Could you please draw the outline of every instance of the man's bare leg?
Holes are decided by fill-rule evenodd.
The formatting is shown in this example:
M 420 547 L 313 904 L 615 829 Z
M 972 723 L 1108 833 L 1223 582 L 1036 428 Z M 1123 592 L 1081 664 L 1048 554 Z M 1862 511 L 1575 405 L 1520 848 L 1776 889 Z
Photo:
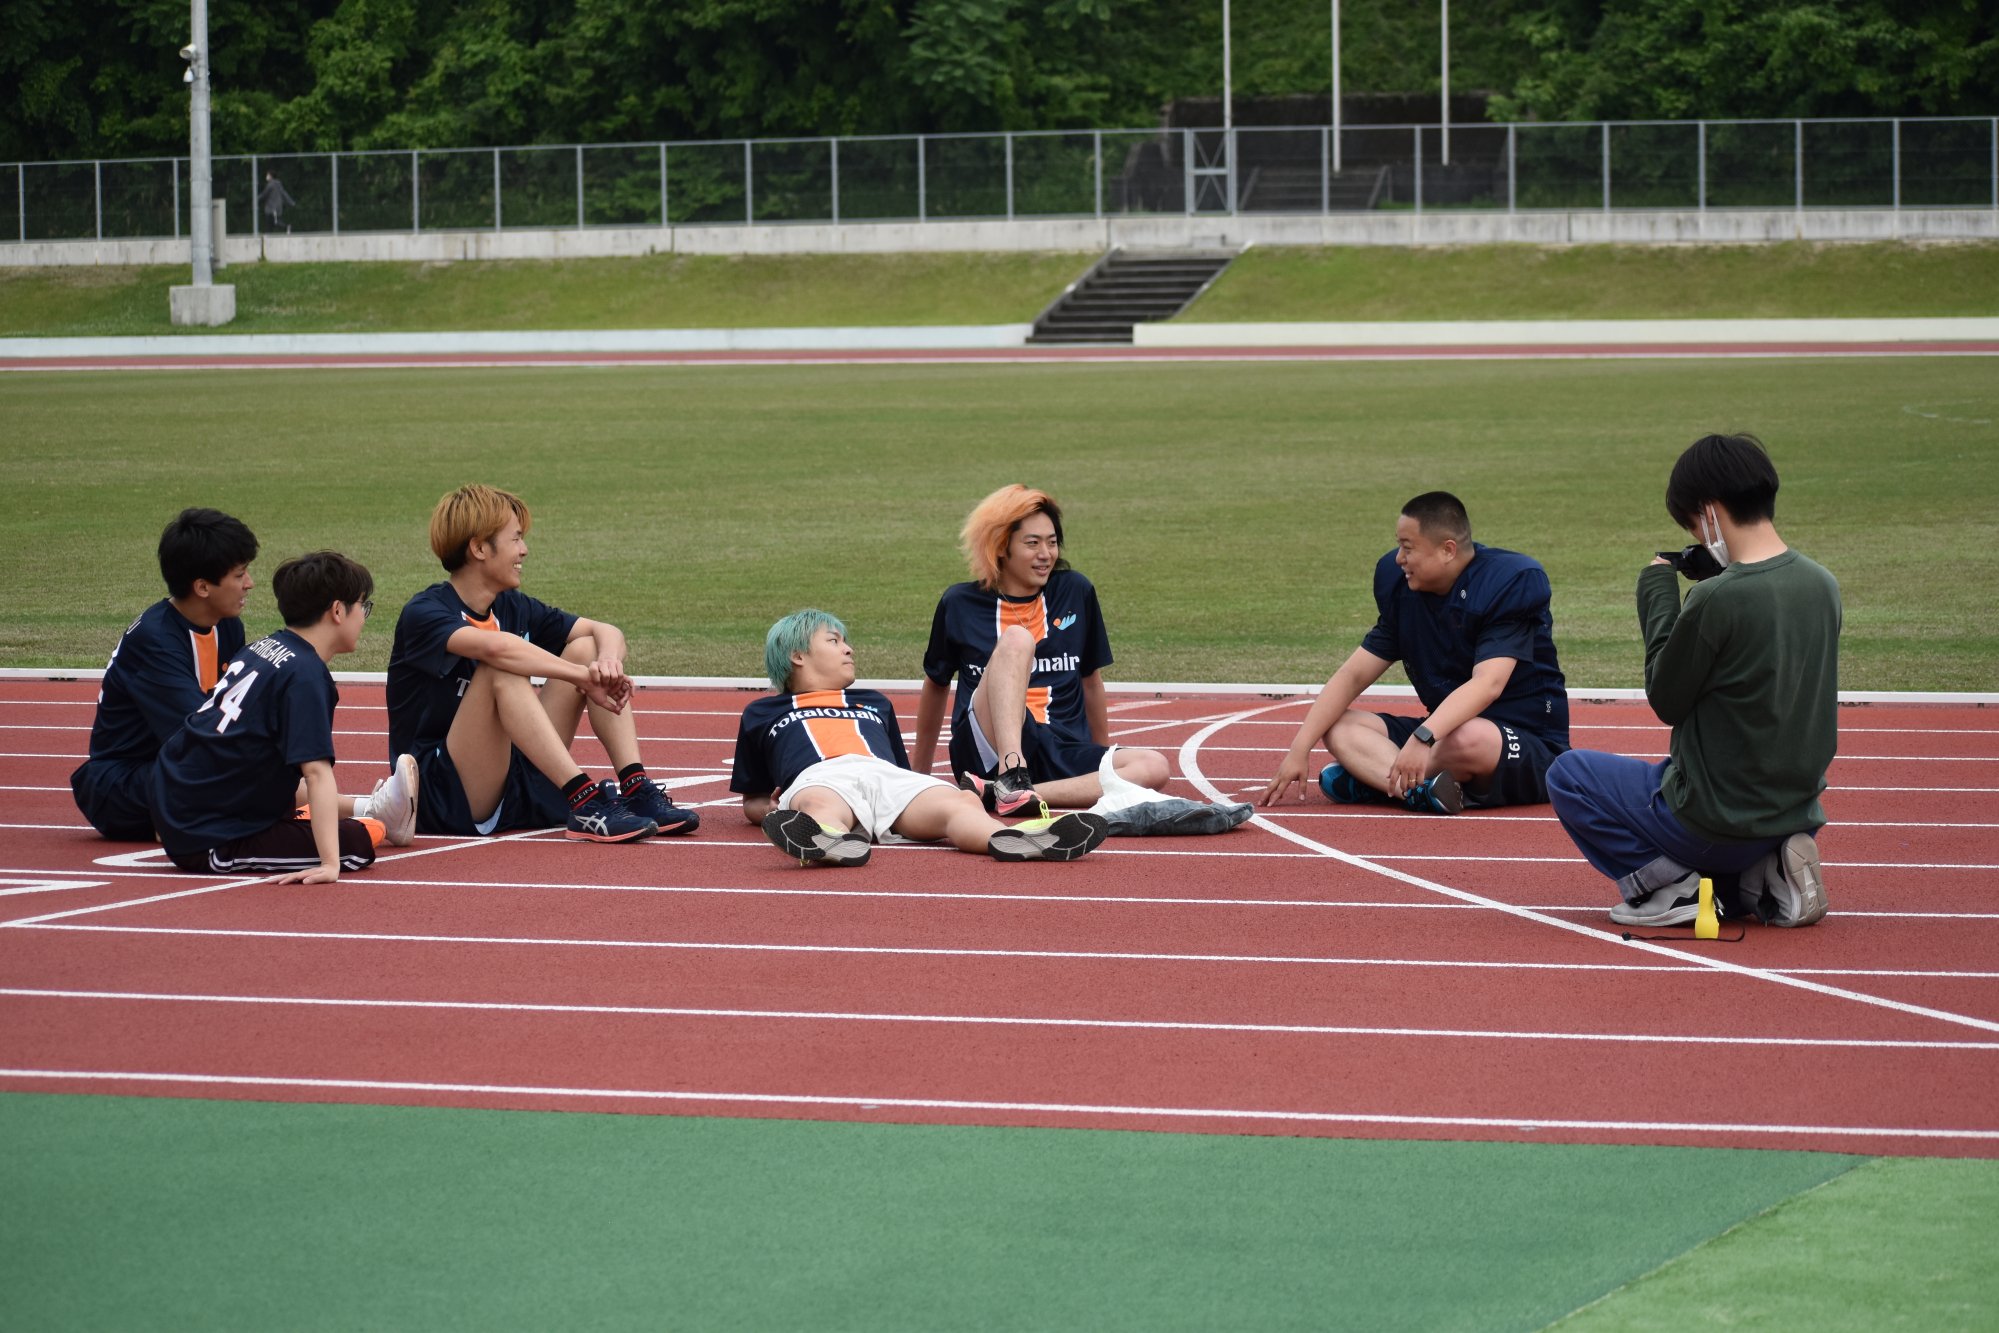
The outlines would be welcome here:
M 1118 776 L 1137 785 L 1157 790 L 1163 788 L 1170 776 L 1170 767 L 1165 756 L 1158 751 L 1120 747 L 1113 760 L 1113 769 Z M 1035 783 L 1035 791 L 1049 806 L 1057 808 L 1087 808 L 1102 798 L 1102 783 L 1095 772 L 1074 777 Z
M 1325 739 L 1331 754 L 1353 778 L 1378 791 L 1387 792 L 1388 774 L 1399 752 L 1379 714 L 1351 709 L 1338 720 Z M 1489 779 L 1500 758 L 1501 736 L 1496 725 L 1482 718 L 1474 718 L 1437 743 L 1426 763 L 1426 777 L 1448 769 L 1461 786 L 1475 786 Z
M 813 786 L 798 790 L 791 797 L 790 808 L 810 816 L 819 822 L 823 828 L 836 832 L 847 832 L 854 828 L 855 818 L 851 807 L 831 789 L 823 786 Z
M 948 840 L 960 851 L 985 853 L 990 837 L 1005 826 L 985 812 L 977 795 L 968 791 L 939 787 L 924 792 L 913 800 L 891 826 L 892 831 L 904 837 L 922 841 Z
M 1022 724 L 1026 710 L 1026 693 L 1032 672 L 1035 641 L 1030 633 L 1019 626 L 1011 626 L 1002 632 L 971 699 L 971 707 L 982 734 L 994 749 L 1001 764 L 1008 755 L 1022 752 Z
M 621 771 L 640 761 L 634 711 L 628 707 L 619 714 L 587 702 L 584 695 L 571 684 L 550 680 L 542 686 L 540 697 L 541 705 L 566 749 L 573 746 L 582 715 L 587 710 L 593 732 L 604 746 L 614 771 Z M 588 664 L 596 659 L 595 639 L 586 635 L 566 645 L 561 655 L 564 660 Z
M 456 768 L 471 817 L 480 822 L 491 816 L 501 800 L 511 760 L 511 750 L 516 748 L 559 789 L 582 773 L 527 678 L 481 664 L 475 668 L 446 738 L 446 749 Z

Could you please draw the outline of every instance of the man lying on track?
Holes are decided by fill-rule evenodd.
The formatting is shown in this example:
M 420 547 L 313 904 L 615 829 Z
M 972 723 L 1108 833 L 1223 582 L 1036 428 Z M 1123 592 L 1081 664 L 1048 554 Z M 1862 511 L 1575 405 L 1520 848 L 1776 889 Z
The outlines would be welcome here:
M 1646 695 L 1659 719 L 1672 727 L 1669 758 L 1658 763 L 1593 751 L 1573 751 L 1558 758 L 1549 774 L 1549 794 L 1564 829 L 1595 868 L 1616 880 L 1622 900 L 1609 914 L 1620 925 L 1665 926 L 1697 919 L 1699 880 L 1708 876 L 1724 909 L 1778 926 L 1809 926 L 1828 910 L 1815 834 L 1826 821 L 1819 800 L 1837 744 L 1837 657 L 1843 610 L 1837 582 L 1827 570 L 1786 545 L 1773 526 L 1778 474 L 1762 445 L 1752 436 L 1709 435 L 1682 452 L 1665 494 L 1668 513 L 1701 544 L 1654 560 L 1638 574 L 1637 605 L 1644 639 Z M 1696 579 L 1681 605 L 1676 567 Z
M 400 614 L 386 677 L 391 755 L 414 755 L 422 778 L 421 831 L 462 836 L 522 828 L 565 827 L 568 839 L 622 843 L 657 833 L 686 835 L 698 828 L 698 813 L 677 807 L 642 766 L 625 665 L 626 639 L 617 627 L 563 611 L 520 593 L 531 516 L 525 503 L 510 493 L 474 483 L 443 496 L 430 519 L 430 546 L 450 577 L 413 596 Z M 592 782 L 570 753 L 584 711 L 617 772 L 617 781 Z M 546 678 L 537 696 L 531 677 Z
M 1373 575 L 1379 621 L 1325 685 L 1259 802 L 1270 806 L 1305 779 L 1312 747 L 1322 740 L 1335 762 L 1322 769 L 1318 782 L 1329 799 L 1340 804 L 1400 802 L 1412 811 L 1454 815 L 1465 807 L 1540 803 L 1547 799 L 1546 769 L 1569 745 L 1567 696 L 1552 637 L 1551 587 L 1543 567 L 1529 556 L 1473 542 L 1467 510 L 1454 495 L 1439 491 L 1417 496 L 1404 506 L 1396 526 L 1397 548 L 1381 557 Z M 1355 709 L 1352 703 L 1400 659 L 1428 716 L 1420 718 Z
M 892 704 L 877 691 L 852 688 L 857 673 L 843 623 L 826 612 L 807 608 L 777 621 L 766 634 L 766 671 L 777 693 L 750 702 L 742 714 L 730 790 L 742 795 L 744 815 L 785 852 L 805 865 L 856 866 L 867 863 L 874 843 L 888 837 L 921 841 L 948 840 L 961 851 L 986 853 L 1000 861 L 1066 861 L 1080 858 L 1102 842 L 1107 825 L 1101 817 L 1083 812 L 1036 818 L 1008 827 L 986 813 L 977 795 L 930 775 L 911 771 Z
M 1094 586 L 1063 559 L 1062 510 L 1048 494 L 1011 484 L 986 497 L 967 518 L 960 539 L 974 579 L 948 587 L 938 602 L 924 659 L 913 752 L 915 771 L 930 773 L 953 678 L 958 682 L 948 757 L 962 785 L 979 793 L 988 812 L 1004 815 L 1035 808 L 1040 801 L 1059 807 L 1087 807 L 1104 797 L 1098 769 L 1111 745 L 1101 670 L 1113 661 Z M 1144 788 L 1161 789 L 1170 777 L 1167 761 L 1158 751 L 1118 747 L 1110 759 L 1117 776 Z
M 356 801 L 339 796 L 335 783 L 332 721 L 339 696 L 326 663 L 355 649 L 372 604 L 373 581 L 366 568 L 334 551 L 317 551 L 282 564 L 271 581 L 286 627 L 234 653 L 208 697 L 161 747 L 152 780 L 151 809 L 167 853 L 181 869 L 212 874 L 283 874 L 277 883 L 334 883 L 342 870 L 362 870 L 373 863 L 378 842 L 408 843 L 414 821 L 413 795 L 390 812 L 379 790 L 372 803 L 393 827 L 376 818 L 354 818 Z M 302 783 L 307 808 L 294 805 Z

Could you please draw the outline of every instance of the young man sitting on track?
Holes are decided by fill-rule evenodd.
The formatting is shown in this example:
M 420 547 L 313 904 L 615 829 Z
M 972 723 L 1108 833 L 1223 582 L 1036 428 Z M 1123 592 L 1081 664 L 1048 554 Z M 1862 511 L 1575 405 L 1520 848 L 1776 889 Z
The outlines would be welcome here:
M 1473 542 L 1467 510 L 1455 496 L 1439 491 L 1416 496 L 1403 507 L 1396 526 L 1397 547 L 1378 560 L 1373 576 L 1379 621 L 1321 690 L 1259 802 L 1268 807 L 1306 779 L 1312 746 L 1322 740 L 1334 760 L 1319 773 L 1320 787 L 1335 804 L 1399 802 L 1413 811 L 1454 815 L 1464 808 L 1545 802 L 1547 768 L 1569 745 L 1567 696 L 1552 637 L 1551 586 L 1543 567 L 1529 556 Z M 1400 659 L 1428 716 L 1420 718 L 1355 709 L 1353 702 Z
M 979 793 L 987 812 L 1004 816 L 1035 809 L 1039 801 L 1058 807 L 1087 807 L 1105 796 L 1098 769 L 1111 746 L 1101 669 L 1113 661 L 1094 586 L 1063 559 L 1062 510 L 1046 493 L 1011 484 L 981 500 L 964 525 L 960 540 L 974 579 L 948 587 L 938 602 L 925 658 L 912 755 L 916 772 L 930 772 L 954 675 L 958 683 L 948 758 L 962 785 Z M 1161 789 L 1170 777 L 1167 759 L 1156 751 L 1118 747 L 1110 758 L 1115 775 L 1142 788 Z
M 158 546 L 158 562 L 169 596 L 141 613 L 128 627 L 111 656 L 103 678 L 86 761 L 69 778 L 78 808 L 101 835 L 110 839 L 147 842 L 156 840 L 151 801 L 154 769 L 160 749 L 217 684 L 222 669 L 245 645 L 240 616 L 253 582 L 248 569 L 258 552 L 258 540 L 240 520 L 210 508 L 186 508 L 164 528 Z M 393 774 L 355 803 L 365 817 L 373 806 L 407 843 L 408 778 Z
M 142 612 L 127 628 L 107 663 L 89 742 L 89 757 L 69 777 L 76 804 L 88 821 L 106 838 L 149 842 L 155 840 L 150 801 L 153 768 L 160 748 L 215 685 L 221 669 L 245 644 L 240 612 L 253 585 L 248 566 L 259 550 L 256 538 L 241 521 L 215 510 L 189 507 L 167 525 L 158 542 L 158 562 L 169 595 Z
M 1759 441 L 1748 435 L 1707 435 L 1678 458 L 1665 491 L 1668 514 L 1703 546 L 1655 559 L 1638 574 L 1637 604 L 1644 641 L 1646 694 L 1657 716 L 1672 728 L 1669 757 L 1658 763 L 1606 753 L 1574 750 L 1558 759 L 1549 774 L 1549 795 L 1564 829 L 1595 868 L 1616 880 L 1622 900 L 1609 914 L 1620 925 L 1665 926 L 1696 920 L 1700 878 L 1710 877 L 1723 909 L 1783 927 L 1811 926 L 1828 910 L 1815 833 L 1826 822 L 1819 800 L 1837 744 L 1837 657 L 1843 610 L 1837 582 L 1827 570 L 1786 545 L 1773 526 L 1778 473 Z M 1697 579 L 1681 603 L 1676 567 Z
M 858 866 L 869 860 L 873 843 L 888 837 L 927 841 L 942 839 L 967 852 L 983 852 L 1000 861 L 1066 861 L 1080 858 L 1101 843 L 1107 826 L 1100 816 L 1078 813 L 1032 819 L 1008 828 L 986 813 L 976 795 L 930 775 L 911 771 L 891 701 L 877 691 L 852 688 L 856 674 L 843 623 L 826 612 L 807 608 L 777 621 L 766 634 L 766 671 L 777 693 L 755 700 L 744 709 L 736 746 L 731 790 L 742 795 L 744 815 L 788 855 L 807 865 Z
M 283 874 L 278 883 L 322 884 L 373 864 L 376 845 L 390 834 L 382 821 L 352 818 L 356 802 L 337 794 L 332 725 L 338 694 L 326 663 L 356 647 L 372 604 L 373 581 L 366 568 L 334 551 L 318 551 L 281 564 L 271 581 L 286 627 L 234 653 L 208 696 L 161 747 L 151 784 L 152 815 L 168 855 L 181 869 L 210 874 Z M 398 841 L 408 843 L 415 813 L 406 802 L 396 812 Z M 294 803 L 302 783 L 307 809 Z
M 391 754 L 414 754 L 421 776 L 421 831 L 464 836 L 523 828 L 564 827 L 569 839 L 619 843 L 652 835 L 693 833 L 699 814 L 676 806 L 641 764 L 634 716 L 628 709 L 632 685 L 624 670 L 625 638 L 615 626 L 568 613 L 520 593 L 531 513 L 518 496 L 476 483 L 444 495 L 430 518 L 430 546 L 450 577 L 413 596 L 400 613 L 388 668 L 387 697 Z M 617 773 L 617 781 L 591 782 L 570 750 L 585 710 Z M 538 697 L 530 677 L 547 678 Z

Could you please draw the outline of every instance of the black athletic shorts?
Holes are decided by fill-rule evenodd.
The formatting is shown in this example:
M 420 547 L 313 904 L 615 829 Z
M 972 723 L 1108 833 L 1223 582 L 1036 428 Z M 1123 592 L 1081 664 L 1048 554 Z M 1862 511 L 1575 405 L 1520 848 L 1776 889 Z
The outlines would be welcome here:
M 1501 758 L 1492 776 L 1479 786 L 1464 785 L 1465 804 L 1469 807 L 1493 807 L 1547 803 L 1547 772 L 1555 758 L 1570 748 L 1532 732 L 1506 724 L 1494 723 L 1501 733 Z M 1398 748 L 1406 744 L 1413 731 L 1427 719 L 1398 714 L 1377 713 L 1387 728 L 1389 737 Z
M 474 836 L 524 828 L 560 827 L 566 823 L 570 807 L 558 788 L 529 763 L 517 749 L 511 751 L 509 770 L 502 787 L 501 803 L 483 828 L 470 814 L 462 784 L 447 748 L 442 743 L 418 757 L 419 777 L 418 832 L 459 836 Z
M 1087 738 L 1075 738 L 1030 717 L 1023 719 L 1022 757 L 1032 783 L 1040 783 L 1095 774 L 1108 747 L 1098 745 Z M 994 764 L 985 763 L 979 751 L 975 716 L 968 711 L 959 725 L 954 725 L 949 754 L 954 773 L 970 773 L 989 778 L 994 776 L 1005 755 L 996 755 Z
M 85 762 L 70 775 L 70 786 L 78 809 L 101 835 L 110 840 L 148 842 L 157 841 L 149 800 L 153 765 L 99 760 Z

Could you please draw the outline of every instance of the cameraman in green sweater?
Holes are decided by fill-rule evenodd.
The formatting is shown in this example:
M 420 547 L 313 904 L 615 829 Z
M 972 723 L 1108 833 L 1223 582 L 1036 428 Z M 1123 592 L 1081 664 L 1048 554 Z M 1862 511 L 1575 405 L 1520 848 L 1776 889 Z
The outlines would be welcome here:
M 1668 513 L 1698 544 L 1654 560 L 1639 576 L 1636 599 L 1644 639 L 1646 694 L 1655 714 L 1672 728 L 1669 757 L 1660 763 L 1575 749 L 1557 758 L 1548 775 L 1549 798 L 1565 830 L 1594 867 L 1616 881 L 1623 900 L 1609 914 L 1621 926 L 1668 926 L 1695 920 L 1700 877 L 1711 877 L 1724 911 L 1787 927 L 1812 925 L 1828 910 L 1815 834 L 1826 820 L 1818 799 L 1837 743 L 1837 652 L 1842 613 L 1838 583 L 1827 570 L 1786 545 L 1772 524 L 1779 476 L 1759 440 L 1749 435 L 1709 435 L 1689 446 L 1674 466 L 1665 495 Z M 1678 582 L 1681 572 L 1696 580 L 1682 604 Z

